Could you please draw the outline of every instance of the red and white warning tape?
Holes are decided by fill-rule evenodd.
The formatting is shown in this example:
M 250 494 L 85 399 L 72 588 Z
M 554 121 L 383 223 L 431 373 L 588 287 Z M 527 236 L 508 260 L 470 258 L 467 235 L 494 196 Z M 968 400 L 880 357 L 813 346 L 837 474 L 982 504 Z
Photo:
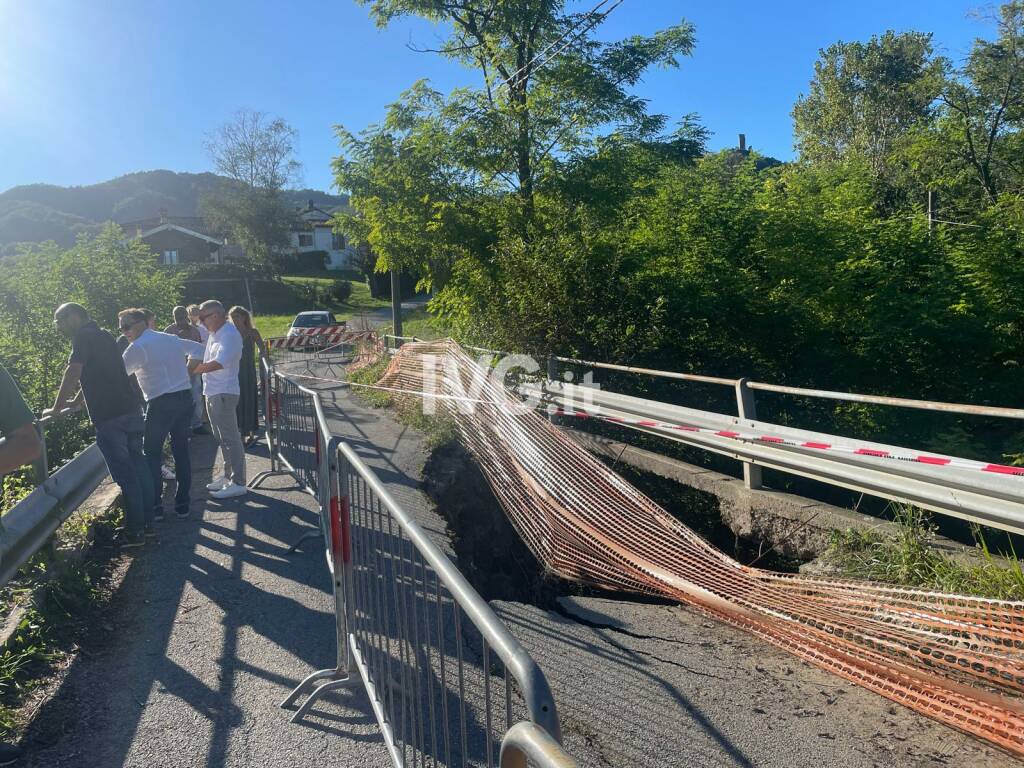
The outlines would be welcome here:
M 348 331 L 341 326 L 327 329 L 313 329 L 320 332 L 315 334 L 305 333 L 296 336 L 267 338 L 265 341 L 268 348 L 293 348 L 306 347 L 314 345 L 321 346 L 339 344 L 366 338 L 369 336 L 366 332 Z M 301 329 L 305 331 L 310 329 Z
M 705 434 L 747 442 L 756 442 L 790 446 L 804 449 L 817 450 L 888 459 L 931 465 L 973 470 L 1005 475 L 1024 476 L 1024 466 L 1012 466 L 921 454 L 897 453 L 872 448 L 816 442 L 808 442 L 768 435 L 761 435 L 650 420 L 600 415 L 579 411 L 568 411 L 559 409 L 555 415 L 585 419 L 595 419 L 615 423 L 644 427 L 650 427 Z
M 328 334 L 347 331 L 347 326 L 344 324 L 338 324 L 337 325 L 301 328 L 294 328 L 290 329 L 291 336 L 315 336 L 324 334 Z

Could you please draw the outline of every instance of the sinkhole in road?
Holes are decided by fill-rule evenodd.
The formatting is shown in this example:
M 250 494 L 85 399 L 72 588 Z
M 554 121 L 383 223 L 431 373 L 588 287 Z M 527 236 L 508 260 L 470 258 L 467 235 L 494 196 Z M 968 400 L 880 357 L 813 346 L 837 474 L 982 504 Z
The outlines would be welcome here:
M 760 537 L 739 535 L 728 525 L 721 512 L 719 499 L 714 494 L 684 485 L 675 481 L 599 456 L 597 458 L 706 541 L 741 564 L 784 573 L 797 573 L 801 565 L 809 560 L 781 554 L 774 548 L 772 542 Z
M 525 603 L 546 609 L 557 609 L 557 598 L 567 596 L 587 596 L 655 604 L 675 604 L 661 598 L 630 593 L 606 591 L 563 579 L 539 562 L 520 537 L 505 514 L 473 457 L 456 441 L 434 449 L 424 467 L 423 486 L 446 522 L 459 569 L 484 599 Z M 756 560 L 759 567 L 788 572 L 795 572 L 801 562 L 775 554 L 768 543 L 737 537 L 722 520 L 715 496 L 628 467 L 616 466 L 614 470 L 678 519 L 718 548 L 745 564 Z

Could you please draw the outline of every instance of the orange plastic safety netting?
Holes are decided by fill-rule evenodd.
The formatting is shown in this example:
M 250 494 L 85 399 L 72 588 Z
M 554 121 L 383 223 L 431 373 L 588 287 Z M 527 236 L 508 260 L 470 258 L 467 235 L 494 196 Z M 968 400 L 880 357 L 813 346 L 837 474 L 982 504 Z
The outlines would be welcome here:
M 462 441 L 475 457 L 513 525 L 540 561 L 560 576 L 605 588 L 661 595 L 693 605 L 723 621 L 742 628 L 814 664 L 934 718 L 1024 756 L 1024 603 L 984 599 L 868 583 L 800 577 L 743 566 L 715 549 L 533 411 L 529 411 L 454 342 L 447 340 L 403 345 L 378 384 L 421 397 L 452 416 Z

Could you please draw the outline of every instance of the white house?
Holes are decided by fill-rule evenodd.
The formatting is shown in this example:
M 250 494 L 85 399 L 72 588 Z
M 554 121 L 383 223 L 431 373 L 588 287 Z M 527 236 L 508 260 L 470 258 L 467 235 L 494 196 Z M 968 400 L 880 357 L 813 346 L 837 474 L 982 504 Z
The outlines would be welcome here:
M 300 253 L 315 251 L 326 251 L 325 265 L 327 269 L 342 269 L 350 267 L 356 252 L 346 242 L 344 236 L 334 232 L 331 222 L 332 212 L 317 207 L 311 199 L 306 208 L 297 208 L 290 234 L 292 246 Z

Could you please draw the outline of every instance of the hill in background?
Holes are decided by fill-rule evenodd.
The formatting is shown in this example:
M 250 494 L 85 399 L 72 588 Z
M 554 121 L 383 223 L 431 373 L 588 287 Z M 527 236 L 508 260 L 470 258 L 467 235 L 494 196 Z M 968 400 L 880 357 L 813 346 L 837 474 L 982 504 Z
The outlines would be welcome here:
M 40 184 L 18 186 L 0 194 L 0 254 L 11 251 L 15 243 L 53 240 L 65 246 L 72 245 L 79 233 L 97 231 L 104 222 L 112 220 L 119 223 L 157 216 L 162 208 L 171 216 L 197 216 L 200 197 L 231 181 L 212 173 L 177 173 L 166 169 L 129 174 L 95 185 L 68 187 Z M 289 205 L 305 206 L 310 199 L 318 206 L 328 208 L 345 204 L 348 197 L 332 195 L 316 190 L 287 190 L 284 194 Z

